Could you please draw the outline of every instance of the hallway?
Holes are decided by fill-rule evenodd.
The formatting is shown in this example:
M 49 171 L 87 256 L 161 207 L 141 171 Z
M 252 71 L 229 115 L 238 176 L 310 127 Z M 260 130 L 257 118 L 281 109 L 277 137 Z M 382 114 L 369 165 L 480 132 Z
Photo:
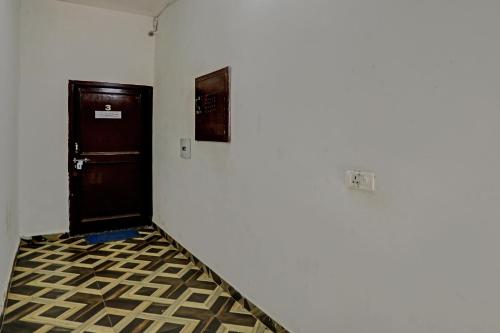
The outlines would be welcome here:
M 495 144 L 500 141 L 500 1 L 279 0 L 0 0 L 0 316 L 0 333 L 94 332 L 111 333 L 500 333 L 500 176 L 500 154 Z M 107 237 L 116 230 L 135 234 L 95 241 L 69 237 L 87 235 Z
M 79 237 L 32 243 L 23 242 L 19 250 L 10 288 L 2 333 L 47 332 L 109 332 L 191 333 L 198 332 L 221 333 L 267 333 L 272 332 L 239 304 L 212 279 L 156 231 L 144 228 L 140 230 L 140 237 L 126 240 L 94 245 L 87 244 L 84 238 Z

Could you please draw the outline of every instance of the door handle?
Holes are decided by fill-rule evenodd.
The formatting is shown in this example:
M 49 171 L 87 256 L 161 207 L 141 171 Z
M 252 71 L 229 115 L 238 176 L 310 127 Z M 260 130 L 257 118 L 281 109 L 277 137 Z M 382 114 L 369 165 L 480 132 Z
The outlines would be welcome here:
M 78 170 L 82 170 L 84 164 L 90 162 L 90 159 L 87 158 L 81 159 L 74 158 L 73 161 L 75 165 L 75 169 Z

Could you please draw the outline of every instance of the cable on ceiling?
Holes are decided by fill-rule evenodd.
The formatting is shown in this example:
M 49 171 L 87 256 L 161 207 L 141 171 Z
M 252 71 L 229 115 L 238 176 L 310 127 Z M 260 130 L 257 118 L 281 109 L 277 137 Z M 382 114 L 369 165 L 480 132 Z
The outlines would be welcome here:
M 153 29 L 147 34 L 152 37 L 155 36 L 158 31 L 159 21 L 160 16 L 166 11 L 166 9 L 178 1 L 180 0 L 169 0 L 165 5 L 158 13 L 157 15 L 153 17 Z

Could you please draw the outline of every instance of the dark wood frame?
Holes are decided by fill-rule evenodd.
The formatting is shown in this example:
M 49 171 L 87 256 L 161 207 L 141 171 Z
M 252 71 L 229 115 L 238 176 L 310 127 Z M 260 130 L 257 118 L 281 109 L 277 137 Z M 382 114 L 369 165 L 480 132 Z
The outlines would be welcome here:
M 145 184 L 144 193 L 146 193 L 145 202 L 146 201 L 144 214 L 148 220 L 144 223 L 148 225 L 152 224 L 153 202 L 153 181 L 152 158 L 153 124 L 153 88 L 150 86 L 123 84 L 101 82 L 70 80 L 68 84 L 68 159 L 69 196 L 69 214 L 70 234 L 73 235 L 85 233 L 85 230 L 81 230 L 76 220 L 75 220 L 78 215 L 77 208 L 72 203 L 71 197 L 78 191 L 78 187 L 74 183 L 73 178 L 70 173 L 74 171 L 73 156 L 73 150 L 76 142 L 75 115 L 76 110 L 75 105 L 77 95 L 77 88 L 82 87 L 110 88 L 119 89 L 134 89 L 143 91 L 143 99 L 141 102 L 146 113 L 144 120 L 143 129 L 148 139 L 143 143 L 144 159 L 148 164 Z
M 198 115 L 195 114 L 195 140 L 198 141 L 225 142 L 227 143 L 231 141 L 231 74 L 230 67 L 226 67 L 216 71 L 196 78 L 195 81 L 195 91 L 197 91 L 198 83 L 216 77 L 223 77 L 224 79 L 225 85 L 223 93 L 225 94 L 225 98 L 224 109 L 222 112 L 226 112 L 225 134 L 221 135 L 212 135 L 207 133 L 203 131 L 198 128 Z M 198 99 L 198 96 L 195 96 L 196 100 Z

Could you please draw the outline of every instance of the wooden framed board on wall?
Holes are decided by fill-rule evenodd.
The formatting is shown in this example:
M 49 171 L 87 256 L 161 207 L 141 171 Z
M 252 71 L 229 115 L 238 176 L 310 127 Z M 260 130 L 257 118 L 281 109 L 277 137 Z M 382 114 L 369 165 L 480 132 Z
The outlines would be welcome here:
M 196 92 L 195 139 L 199 141 L 230 142 L 230 68 L 227 67 L 206 75 L 196 78 L 195 83 Z

